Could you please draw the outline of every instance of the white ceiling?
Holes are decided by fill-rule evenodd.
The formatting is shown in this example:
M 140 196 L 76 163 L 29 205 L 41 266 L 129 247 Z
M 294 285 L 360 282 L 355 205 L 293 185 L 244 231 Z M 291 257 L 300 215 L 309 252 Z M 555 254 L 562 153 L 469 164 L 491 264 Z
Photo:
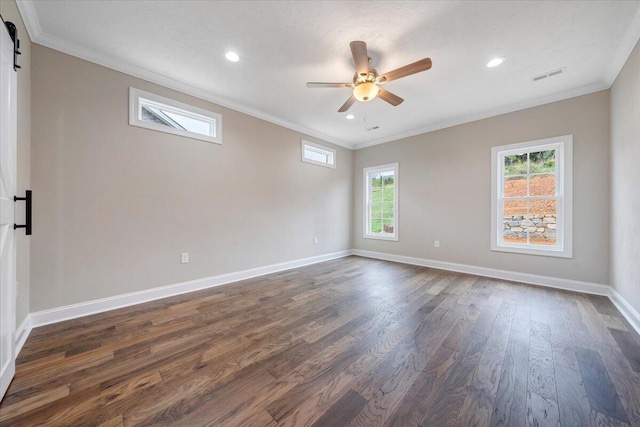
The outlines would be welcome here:
M 347 147 L 361 147 L 456 124 L 608 88 L 613 81 L 640 36 L 640 1 L 576 1 L 370 2 L 234 1 L 226 2 L 185 1 L 19 1 L 19 7 L 33 41 L 224 105 Z M 355 104 L 349 112 L 357 117 L 349 121 L 337 110 L 351 94 L 349 88 L 311 89 L 304 87 L 307 81 L 349 82 L 355 73 L 348 42 L 362 39 L 368 45 L 373 67 L 382 73 L 428 56 L 434 61 L 432 70 L 388 83 L 384 88 L 406 99 L 398 108 L 379 100 Z M 564 74 L 534 83 L 531 77 L 566 66 Z M 485 64 L 495 56 L 506 57 L 504 64 L 491 70 Z M 242 60 L 233 64 L 223 57 L 227 50 L 237 51 Z M 368 127 L 379 126 L 377 130 L 365 131 L 365 114 Z

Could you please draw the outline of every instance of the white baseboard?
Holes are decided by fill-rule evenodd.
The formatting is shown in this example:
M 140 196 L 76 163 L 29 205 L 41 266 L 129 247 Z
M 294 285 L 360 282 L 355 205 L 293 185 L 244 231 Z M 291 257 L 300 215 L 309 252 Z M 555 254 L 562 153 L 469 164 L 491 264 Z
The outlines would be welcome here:
M 33 328 L 98 313 L 168 297 L 227 284 L 260 276 L 353 255 L 470 274 L 591 294 L 608 296 L 633 327 L 640 335 L 640 314 L 614 289 L 606 285 L 489 268 L 413 257 L 355 249 L 348 250 L 261 267 L 145 290 L 32 313 L 27 316 L 16 331 L 16 355 L 18 354 Z
M 31 313 L 30 318 L 31 327 L 36 327 L 81 317 L 172 296 L 218 286 L 273 273 L 344 257 L 351 255 L 351 249 L 338 252 L 275 264 L 237 272 L 219 275 L 136 292 L 70 305 L 52 309 Z
M 572 291 L 597 295 L 607 296 L 632 326 L 639 335 L 640 333 L 640 315 L 615 289 L 607 285 L 529 274 L 447 262 L 369 251 L 353 249 L 353 255 L 408 264 L 477 275 L 481 276 L 513 281 Z
M 427 267 L 464 273 L 494 278 L 567 290 L 598 295 L 609 296 L 611 288 L 607 285 L 572 280 L 510 271 L 434 260 L 383 253 L 355 249 L 353 255 Z
M 31 314 L 27 314 L 27 315 L 21 323 L 16 330 L 15 335 L 15 353 L 16 359 L 20 352 L 27 338 L 30 334 L 32 329 Z
M 611 288 L 611 292 L 609 296 L 610 299 L 627 320 L 631 324 L 638 334 L 640 334 L 640 314 L 613 288 Z

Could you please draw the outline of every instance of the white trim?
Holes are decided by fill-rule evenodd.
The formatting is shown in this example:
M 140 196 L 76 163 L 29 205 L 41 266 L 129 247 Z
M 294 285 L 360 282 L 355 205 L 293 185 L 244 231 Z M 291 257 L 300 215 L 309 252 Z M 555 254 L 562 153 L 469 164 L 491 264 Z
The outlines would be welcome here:
M 395 134 L 387 137 L 372 141 L 353 144 L 352 150 L 357 150 L 373 146 L 396 141 L 407 138 L 476 121 L 498 116 L 556 102 L 589 94 L 609 89 L 610 85 L 599 82 L 597 83 L 558 93 L 515 104 L 513 104 L 483 112 L 464 115 L 456 118 L 448 119 L 434 123 L 412 130 Z
M 37 38 L 41 37 L 43 33 L 35 8 L 33 1 L 27 0 L 15 0 L 24 24 L 31 41 L 35 41 Z
M 134 126 L 193 139 L 195 139 L 218 144 L 222 144 L 222 115 L 218 113 L 155 94 L 131 87 L 129 89 L 129 124 Z M 141 111 L 141 100 L 145 101 L 149 104 L 162 108 L 166 106 L 166 110 L 174 109 L 184 115 L 190 115 L 194 118 L 203 122 L 207 121 L 210 123 L 212 134 L 208 135 L 201 134 L 164 125 L 140 119 Z
M 501 270 L 455 263 L 362 250 L 353 249 L 252 269 L 141 291 L 62 307 L 28 314 L 16 331 L 16 358 L 33 328 L 141 303 L 185 293 L 226 284 L 255 277 L 353 255 L 369 258 L 458 272 L 571 291 L 597 295 L 607 296 L 640 335 L 640 314 L 614 289 L 607 285 Z
M 601 284 L 530 274 L 455 263 L 383 253 L 354 249 L 353 255 L 402 263 L 470 274 L 542 286 L 590 294 L 606 296 L 610 295 L 610 286 Z
M 32 330 L 31 314 L 27 314 L 27 315 L 21 323 L 16 330 L 15 335 L 15 354 L 17 358 L 23 346 L 26 341 Z
M 37 327 L 129 306 L 172 296 L 223 285 L 264 275 L 318 263 L 351 255 L 351 249 L 337 252 L 270 265 L 261 267 L 194 280 L 166 286 L 89 301 L 42 311 L 31 313 L 31 327 Z
M 354 249 L 351 254 L 358 256 L 438 269 L 459 272 L 481 276 L 565 290 L 603 296 L 607 296 L 635 330 L 640 335 L 640 315 L 615 289 L 608 285 L 530 274 L 448 262 L 399 255 Z
M 567 258 L 572 258 L 573 198 L 573 135 L 565 135 L 556 137 L 493 147 L 491 149 L 491 228 L 490 247 L 492 251 Z M 522 150 L 529 152 L 552 148 L 556 150 L 556 197 L 558 201 L 557 206 L 557 247 L 552 249 L 539 245 L 511 245 L 502 241 L 500 231 L 503 226 L 503 217 L 498 210 L 498 193 L 502 194 L 503 172 L 502 162 L 505 155 L 513 154 Z
M 280 118 L 260 110 L 243 105 L 210 92 L 127 63 L 123 61 L 76 44 L 42 32 L 32 0 L 18 0 L 17 4 L 32 42 L 111 69 L 175 90 L 266 121 L 349 149 L 353 149 L 353 144 L 339 140 L 324 134 Z
M 138 67 L 128 64 L 123 61 L 91 50 L 84 47 L 50 35 L 42 31 L 32 0 L 17 0 L 18 7 L 32 42 L 45 46 L 100 65 L 214 103 L 275 124 L 352 150 L 357 150 L 459 125 L 526 109 L 609 89 L 625 63 L 640 35 L 640 12 L 633 20 L 610 66 L 604 81 L 545 96 L 531 100 L 496 108 L 488 111 L 463 115 L 459 117 L 440 121 L 408 131 L 394 134 L 378 140 L 349 143 L 329 136 L 256 109 L 235 102 L 215 94 Z
M 640 314 L 611 286 L 609 298 L 616 307 L 623 315 L 639 335 L 640 333 Z
M 399 241 L 399 220 L 398 216 L 399 208 L 399 163 L 393 163 L 363 168 L 363 186 L 364 196 L 363 194 L 364 206 L 363 210 L 364 218 L 363 238 L 379 240 L 395 241 Z M 369 183 L 368 174 L 372 172 L 381 171 L 387 171 L 392 169 L 394 172 L 394 231 L 393 235 L 389 236 L 374 234 L 369 233 L 370 227 L 369 206 Z
M 302 139 L 301 142 L 301 159 L 303 162 L 321 166 L 336 169 L 336 150 L 327 146 L 316 143 Z M 308 146 L 311 151 L 321 152 L 319 153 L 327 155 L 328 162 L 326 163 L 307 158 L 305 156 L 305 152 Z
M 608 88 L 612 86 L 631 54 L 634 48 L 640 39 L 640 10 L 638 10 L 627 30 L 612 59 L 609 64 L 604 81 Z

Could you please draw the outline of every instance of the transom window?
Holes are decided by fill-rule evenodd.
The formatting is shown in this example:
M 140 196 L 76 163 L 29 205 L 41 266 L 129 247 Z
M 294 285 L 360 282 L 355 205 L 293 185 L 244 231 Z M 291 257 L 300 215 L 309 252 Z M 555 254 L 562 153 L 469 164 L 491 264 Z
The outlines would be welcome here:
M 302 140 L 302 161 L 304 162 L 332 168 L 336 168 L 335 162 L 336 150 L 322 145 L 307 141 Z
M 147 92 L 142 91 L 134 88 L 130 88 L 130 124 L 136 126 L 210 142 L 221 143 L 221 115 L 216 113 Z
M 390 164 L 366 168 L 364 170 L 365 204 L 364 208 L 365 216 L 364 221 L 365 225 L 364 234 L 364 238 L 371 238 L 387 240 L 398 240 L 398 163 Z
M 492 250 L 563 257 L 572 257 L 571 235 L 572 199 L 572 135 L 492 148 Z

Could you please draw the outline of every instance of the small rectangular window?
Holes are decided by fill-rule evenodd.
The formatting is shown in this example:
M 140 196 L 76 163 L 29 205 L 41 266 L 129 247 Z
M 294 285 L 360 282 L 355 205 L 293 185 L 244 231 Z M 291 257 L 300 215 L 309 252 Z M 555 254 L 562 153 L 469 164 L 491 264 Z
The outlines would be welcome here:
M 398 240 L 398 163 L 386 165 L 364 168 L 364 198 L 365 202 L 364 211 L 364 237 L 385 240 Z
M 130 117 L 129 121 L 131 125 L 201 140 L 221 144 L 221 115 L 216 113 L 130 87 Z
M 572 135 L 561 137 L 497 147 L 492 148 L 492 250 L 508 252 L 564 257 L 572 257 Z
M 322 145 L 303 140 L 302 141 L 302 161 L 305 162 L 328 167 L 335 168 L 335 162 L 336 150 L 330 148 Z

